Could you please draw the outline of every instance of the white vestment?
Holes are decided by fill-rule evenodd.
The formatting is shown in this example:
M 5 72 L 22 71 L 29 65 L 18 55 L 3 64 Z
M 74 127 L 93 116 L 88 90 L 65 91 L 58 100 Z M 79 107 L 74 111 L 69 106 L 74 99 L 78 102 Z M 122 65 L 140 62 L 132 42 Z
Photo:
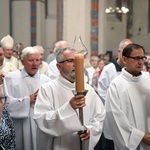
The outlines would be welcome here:
M 150 88 L 149 83 L 150 85 L 150 80 L 147 76 L 142 73 L 142 75 L 135 77 L 130 74 L 124 69 L 122 69 L 122 73 L 111 82 L 106 101 L 106 110 L 107 110 L 105 122 L 108 133 L 111 135 L 115 144 L 116 150 L 149 150 L 150 148 L 150 147 L 142 142 L 141 141 L 145 133 L 150 133 Z
M 71 83 L 60 75 L 57 79 L 53 80 L 50 82 L 45 84 L 40 88 L 35 105 L 34 114 L 34 118 L 38 126 L 37 138 L 38 150 L 79 150 L 80 141 L 78 133 L 83 128 L 78 117 L 78 110 L 74 110 L 70 105 L 69 101 L 73 96 L 73 90 L 75 90 L 75 84 Z M 105 119 L 105 109 L 100 99 L 91 86 L 85 83 L 85 89 L 88 91 L 86 95 L 86 105 L 83 109 L 84 119 L 84 125 L 90 129 L 90 139 L 85 142 L 85 150 L 93 150 L 95 145 L 96 145 L 102 132 L 104 117 Z
M 108 88 L 110 84 L 110 83 L 114 78 L 120 74 L 120 72 L 117 72 L 115 65 L 112 63 L 109 64 L 105 66 L 104 67 L 99 78 L 98 83 L 98 93 L 104 102 L 105 102 Z
M 57 78 L 59 74 L 60 74 L 58 69 L 56 65 L 57 63 L 56 59 L 55 59 L 49 63 L 48 76 L 48 78 L 49 76 L 51 80 L 52 78 L 52 80 Z
M 13 56 L 12 55 L 10 59 L 9 59 L 5 57 L 4 58 L 5 61 L 8 62 L 9 62 L 15 65 L 17 69 L 18 67 L 18 62 L 17 58 L 16 58 Z
M 111 81 L 121 73 L 121 72 L 116 70 L 116 65 L 115 67 L 114 63 L 111 63 L 105 66 L 104 67 L 99 78 L 98 83 L 98 93 L 103 102 L 104 104 L 106 100 L 107 91 L 109 87 Z M 111 136 L 109 135 L 106 128 L 105 127 L 105 123 L 104 126 L 104 135 L 106 139 L 112 140 Z
M 4 85 L 6 94 L 8 97 L 7 99 L 9 104 L 8 105 L 8 109 L 13 120 L 15 129 L 16 137 L 16 141 L 17 147 L 16 145 L 16 150 L 36 150 L 36 125 L 33 119 L 33 116 L 34 104 L 30 104 L 30 95 L 34 93 L 38 90 L 41 85 L 51 80 L 46 76 L 37 72 L 34 77 L 30 77 L 25 71 L 23 68 L 20 72 L 20 70 L 12 72 L 7 74 L 4 80 Z
M 48 66 L 47 62 L 43 61 L 42 62 L 39 67 L 39 72 L 43 74 L 48 75 L 49 64 Z
M 1 66 L 0 67 L 0 74 L 4 74 L 5 76 L 8 72 L 12 72 L 18 70 L 16 66 L 14 64 L 7 62 L 3 61 L 3 65 Z
M 93 75 L 96 71 L 99 71 L 99 68 L 96 69 L 91 66 L 91 67 L 86 68 L 87 71 L 89 76 L 89 84 L 92 85 L 92 81 Z

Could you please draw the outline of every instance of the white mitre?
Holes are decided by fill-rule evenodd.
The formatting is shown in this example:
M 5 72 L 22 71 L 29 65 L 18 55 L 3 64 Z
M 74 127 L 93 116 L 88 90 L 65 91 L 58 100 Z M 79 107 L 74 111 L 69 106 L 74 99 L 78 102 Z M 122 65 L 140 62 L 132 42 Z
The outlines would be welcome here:
M 1 46 L 5 49 L 12 49 L 14 45 L 14 41 L 12 37 L 10 35 L 6 35 L 8 36 L 3 37 L 1 41 Z

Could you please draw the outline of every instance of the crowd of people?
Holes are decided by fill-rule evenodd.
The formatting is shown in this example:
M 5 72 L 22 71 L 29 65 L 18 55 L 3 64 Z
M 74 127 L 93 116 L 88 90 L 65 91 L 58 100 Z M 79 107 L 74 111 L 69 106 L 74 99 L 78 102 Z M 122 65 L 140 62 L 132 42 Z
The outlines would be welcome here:
M 101 54 L 97 56 L 91 56 L 88 60 L 87 56 L 84 56 L 84 64 L 83 69 L 85 89 L 89 92 L 85 93 L 74 94 L 76 84 L 75 71 L 75 55 L 77 51 L 71 47 L 66 41 L 57 41 L 54 46 L 54 50 L 49 55 L 44 62 L 44 48 L 40 45 L 29 46 L 24 48 L 22 43 L 14 44 L 14 39 L 9 34 L 1 39 L 0 46 L 0 150 L 88 150 L 149 150 L 150 142 L 150 90 L 149 86 L 150 80 L 150 54 L 145 51 L 144 47 L 135 43 L 129 39 L 123 39 L 119 44 L 117 57 L 112 60 L 105 54 Z M 80 110 L 83 109 L 83 115 L 84 125 L 80 119 Z

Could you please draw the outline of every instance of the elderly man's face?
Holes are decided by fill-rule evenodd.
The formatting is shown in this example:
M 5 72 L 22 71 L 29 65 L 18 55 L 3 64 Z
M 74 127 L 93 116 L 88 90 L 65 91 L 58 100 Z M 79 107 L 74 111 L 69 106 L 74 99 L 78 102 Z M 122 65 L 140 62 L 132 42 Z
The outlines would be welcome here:
M 12 54 L 13 50 L 12 52 L 12 49 L 4 49 L 4 56 L 9 59 L 11 58 Z
M 38 54 L 28 54 L 27 57 L 23 58 L 22 57 L 22 62 L 26 71 L 30 76 L 34 76 L 37 72 L 40 64 L 40 54 L 36 53 Z
M 75 71 L 74 60 L 74 56 L 75 52 L 70 51 L 66 51 L 63 53 L 63 57 L 64 57 L 62 61 L 62 63 L 57 63 L 57 66 L 59 70 L 61 75 L 66 79 L 71 82 L 74 82 L 75 80 Z

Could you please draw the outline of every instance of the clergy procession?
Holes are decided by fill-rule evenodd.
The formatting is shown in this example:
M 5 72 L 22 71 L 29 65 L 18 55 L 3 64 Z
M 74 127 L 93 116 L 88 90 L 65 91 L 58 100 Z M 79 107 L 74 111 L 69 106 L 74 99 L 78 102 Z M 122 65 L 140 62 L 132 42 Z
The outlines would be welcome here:
M 5 35 L 0 42 L 0 150 L 150 150 L 150 72 L 150 54 L 145 50 L 143 46 L 129 39 L 121 39 L 118 45 L 118 52 L 117 57 L 111 59 L 105 54 L 101 54 L 87 58 L 87 53 L 80 53 L 65 40 L 55 42 L 53 50 L 44 61 L 44 48 L 40 45 L 24 47 L 22 43 L 16 43 L 11 35 Z

